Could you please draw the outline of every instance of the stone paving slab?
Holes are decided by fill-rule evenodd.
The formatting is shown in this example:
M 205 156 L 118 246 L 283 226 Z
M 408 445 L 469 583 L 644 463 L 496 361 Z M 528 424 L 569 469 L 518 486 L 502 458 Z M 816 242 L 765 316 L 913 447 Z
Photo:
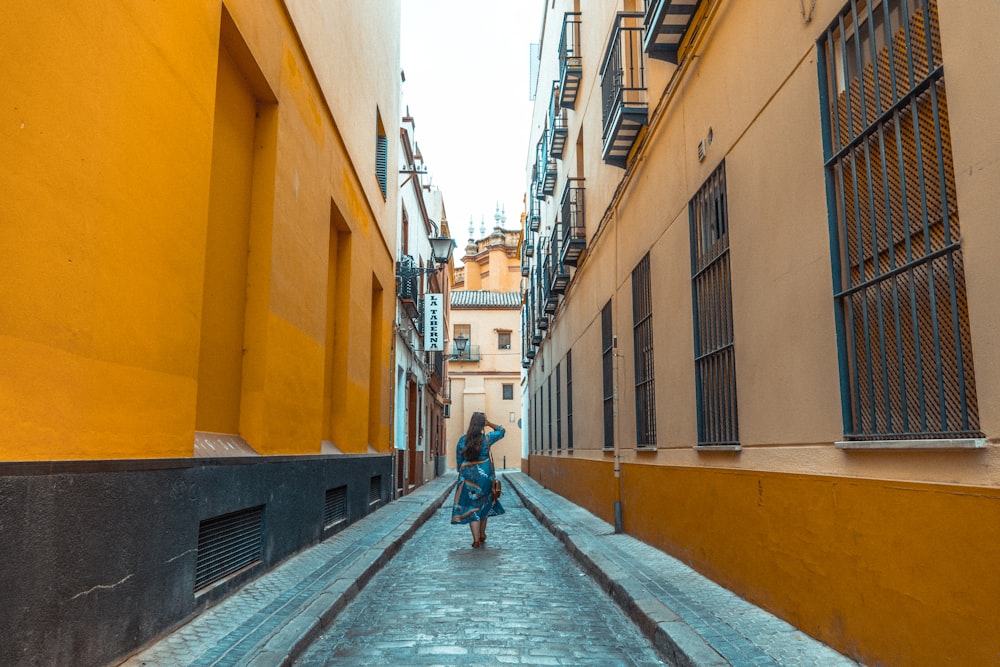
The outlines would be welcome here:
M 507 491 L 502 498 L 505 514 L 488 520 L 488 540 L 481 548 L 472 548 L 469 527 L 451 525 L 451 505 L 444 506 L 413 535 L 395 557 L 374 578 L 296 661 L 294 667 L 502 667 L 506 665 L 576 667 L 664 667 L 665 663 L 652 644 L 601 587 L 579 567 L 560 541 L 524 507 L 517 494 Z
M 508 473 L 505 478 L 527 507 L 566 547 L 581 565 L 611 596 L 653 642 L 659 651 L 674 665 L 704 667 L 730 664 L 735 667 L 779 666 L 820 667 L 854 666 L 858 664 L 778 618 L 699 574 L 680 561 L 628 535 L 615 534 L 612 526 L 584 509 L 547 490 L 524 473 Z
M 664 658 L 673 665 L 755 667 L 759 666 L 832 667 L 858 664 L 704 577 L 677 560 L 629 536 L 615 534 L 611 525 L 546 489 L 522 472 L 505 472 L 506 488 L 512 491 L 646 635 Z M 451 472 L 386 505 L 319 544 L 297 554 L 121 664 L 125 667 L 239 666 L 271 667 L 291 665 L 351 602 L 365 585 L 450 498 L 457 476 Z M 448 654 L 445 646 L 440 654 L 423 656 L 420 663 L 451 664 L 462 662 L 462 656 Z M 530 658 L 538 664 L 557 659 L 541 651 Z M 524 662 L 511 655 L 498 654 L 495 662 Z M 579 664 L 599 664 L 580 653 Z
M 358 593 L 378 570 L 396 554 L 407 539 L 450 498 L 457 476 L 453 473 L 436 479 L 418 488 L 411 494 L 389 503 L 324 541 L 299 553 L 192 619 L 176 630 L 122 663 L 122 667 L 215 667 L 232 666 L 272 667 L 289 664 Z

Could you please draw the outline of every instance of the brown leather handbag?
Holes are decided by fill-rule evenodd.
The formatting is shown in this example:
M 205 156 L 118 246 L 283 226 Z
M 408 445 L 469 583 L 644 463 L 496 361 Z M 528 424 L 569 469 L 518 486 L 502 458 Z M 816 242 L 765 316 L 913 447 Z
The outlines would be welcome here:
M 493 477 L 492 488 L 491 492 L 493 501 L 499 499 L 502 493 L 502 486 L 500 481 L 497 477 L 494 462 L 493 463 L 492 447 L 489 451 L 491 470 Z

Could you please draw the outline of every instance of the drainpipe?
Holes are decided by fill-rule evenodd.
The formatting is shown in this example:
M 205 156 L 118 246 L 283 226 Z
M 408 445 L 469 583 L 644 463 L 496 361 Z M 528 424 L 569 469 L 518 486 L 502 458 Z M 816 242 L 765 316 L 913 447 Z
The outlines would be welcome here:
M 615 483 L 615 499 L 613 507 L 614 525 L 614 532 L 620 535 L 623 531 L 622 480 L 621 475 L 621 429 L 619 415 L 619 362 L 618 337 L 614 333 L 613 338 L 612 358 L 613 362 L 613 408 L 614 430 L 614 454 L 613 467 Z M 615 225 L 614 241 L 615 245 L 615 281 L 619 275 L 619 249 L 620 219 L 616 208 L 614 221 Z M 613 298 L 612 322 L 618 326 L 618 298 Z M 612 297 L 618 297 L 614 293 Z

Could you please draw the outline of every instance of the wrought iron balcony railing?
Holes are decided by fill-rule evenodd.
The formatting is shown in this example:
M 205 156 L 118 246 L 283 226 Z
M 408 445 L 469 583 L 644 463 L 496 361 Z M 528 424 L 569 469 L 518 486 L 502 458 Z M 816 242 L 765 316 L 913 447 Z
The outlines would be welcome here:
M 405 314 L 412 319 L 418 317 L 419 313 L 420 290 L 419 275 L 412 275 L 411 277 L 401 278 L 397 278 L 397 296 Z M 403 273 L 416 266 L 414 258 L 408 255 L 402 255 L 397 263 L 400 268 L 404 269 Z M 402 272 L 397 269 L 397 276 Z
M 677 64 L 679 50 L 702 0 L 647 0 L 647 5 L 644 22 L 645 29 L 644 42 L 644 50 L 650 57 Z
M 563 240 L 561 248 L 563 262 L 570 266 L 577 266 L 581 255 L 586 248 L 585 207 L 585 178 L 569 178 L 564 189 L 561 202 L 561 221 L 563 233 Z
M 563 239 L 562 227 L 562 223 L 558 222 L 555 226 L 550 242 L 549 255 L 551 258 L 551 268 L 552 272 L 551 283 L 552 293 L 559 295 L 564 294 L 569 282 L 570 276 L 562 260 L 560 247 Z
M 603 161 L 609 164 L 624 167 L 632 147 L 640 131 L 648 123 L 648 105 L 642 44 L 643 28 L 642 24 L 643 14 L 635 12 L 619 12 L 603 58 L 601 71 L 603 134 Z
M 553 81 L 548 116 L 549 140 L 548 153 L 551 157 L 559 159 L 563 157 L 568 134 L 568 111 L 559 105 L 560 92 L 559 81 Z
M 528 202 L 528 229 L 535 234 L 539 231 L 541 218 L 540 207 L 541 209 L 541 201 L 537 196 L 537 182 L 532 182 L 530 186 L 530 194 Z
M 580 12 L 567 12 L 564 17 L 559 48 L 560 75 L 559 84 L 561 93 L 560 98 L 560 105 L 565 108 L 574 109 L 582 78 L 582 56 L 580 40 L 581 16 Z
M 449 356 L 449 361 L 453 363 L 458 362 L 480 362 L 480 346 L 469 343 L 464 350 L 460 353 L 453 343 L 451 346 L 451 352 Z

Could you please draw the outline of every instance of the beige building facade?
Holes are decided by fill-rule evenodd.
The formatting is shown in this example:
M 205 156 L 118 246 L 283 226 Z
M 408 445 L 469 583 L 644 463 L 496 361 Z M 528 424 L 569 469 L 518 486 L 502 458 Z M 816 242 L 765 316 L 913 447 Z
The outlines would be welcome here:
M 1000 357 L 996 345 L 1000 308 L 990 283 L 1000 242 L 995 223 L 1000 146 L 997 124 L 1000 8 L 952 0 L 873 0 L 761 3 L 727 0 L 557 1 L 546 4 L 528 171 L 523 267 L 528 469 L 532 477 L 847 654 L 869 664 L 991 664 L 1000 650 L 991 610 L 1000 594 L 1000 447 Z
M 455 447 L 460 436 L 465 433 L 473 412 L 484 412 L 490 421 L 504 426 L 506 435 L 493 450 L 496 469 L 520 469 L 522 460 L 521 405 L 521 269 L 519 257 L 521 230 L 505 229 L 505 214 L 498 209 L 494 216 L 495 226 L 487 236 L 485 226 L 480 227 L 480 239 L 474 240 L 475 231 L 471 221 L 462 266 L 456 269 L 450 297 L 450 350 L 447 373 L 450 398 L 450 418 L 446 420 L 447 466 L 455 469 Z M 463 354 L 457 354 L 455 342 L 460 336 L 469 341 Z

